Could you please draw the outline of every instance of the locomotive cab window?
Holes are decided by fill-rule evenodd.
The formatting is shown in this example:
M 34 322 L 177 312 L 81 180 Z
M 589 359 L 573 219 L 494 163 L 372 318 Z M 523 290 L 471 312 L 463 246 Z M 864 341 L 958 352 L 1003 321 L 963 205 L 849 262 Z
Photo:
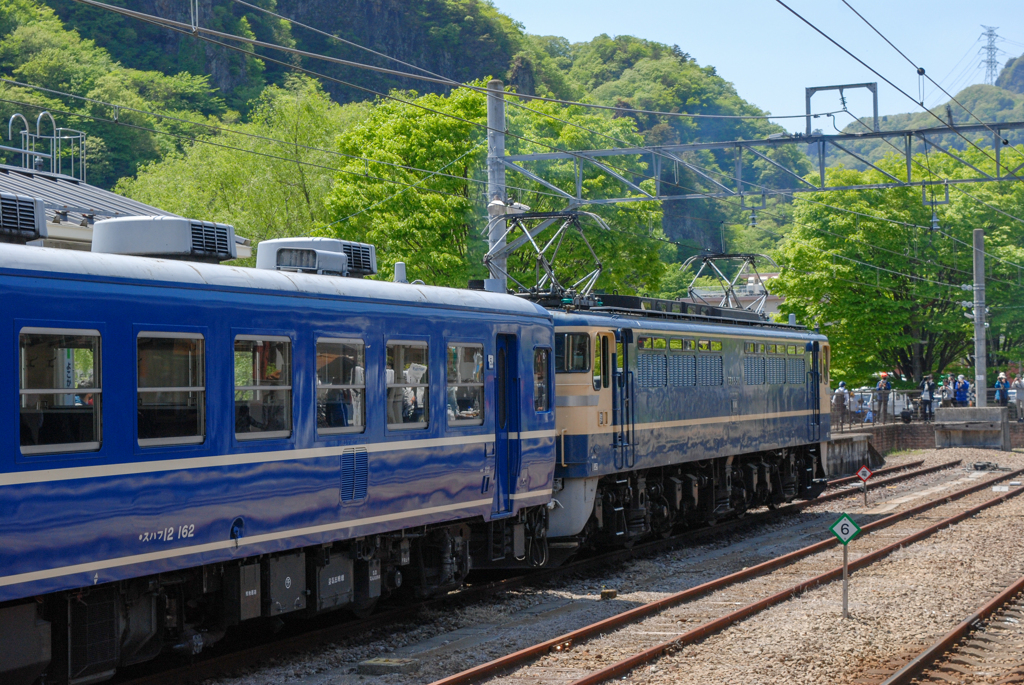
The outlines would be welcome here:
M 452 343 L 447 346 L 447 420 L 449 426 L 482 425 L 484 420 L 484 377 L 483 373 L 484 357 L 483 345 L 477 344 Z
M 137 400 L 138 441 L 140 446 L 151 446 L 201 443 L 205 436 L 205 340 L 200 334 L 141 332 L 137 339 L 137 371 L 138 375 Z
M 19 400 L 21 453 L 28 455 L 61 452 L 97 451 L 101 444 L 101 396 L 100 333 L 94 330 L 23 328 L 19 336 Z
M 536 412 L 546 412 L 550 410 L 550 367 L 549 363 L 551 351 L 550 348 L 536 348 L 534 351 L 534 403 Z
M 593 385 L 594 389 L 608 388 L 610 384 L 611 346 L 612 344 L 611 337 L 605 334 L 597 334 L 595 337 L 595 349 L 594 362 Z
M 590 336 L 586 333 L 567 333 L 555 335 L 555 373 L 584 373 L 590 370 Z
M 422 429 L 427 427 L 429 422 L 429 391 L 428 348 L 425 342 L 395 342 L 387 343 L 386 371 L 387 393 L 387 423 L 389 429 Z
M 291 344 L 289 338 L 269 336 L 236 336 L 234 346 L 235 401 L 235 437 L 240 440 L 290 437 L 292 429 L 292 381 Z
M 365 349 L 362 340 L 319 338 L 316 343 L 317 367 L 317 432 L 322 435 L 361 432 L 365 429 Z

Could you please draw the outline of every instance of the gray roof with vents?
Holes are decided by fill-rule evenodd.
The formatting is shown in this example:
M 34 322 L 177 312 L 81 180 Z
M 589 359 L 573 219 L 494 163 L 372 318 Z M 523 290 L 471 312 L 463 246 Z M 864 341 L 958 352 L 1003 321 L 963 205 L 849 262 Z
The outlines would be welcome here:
M 171 213 L 88 184 L 70 176 L 36 171 L 15 166 L 0 165 L 0 191 L 41 198 L 45 204 L 45 213 L 48 221 L 52 220 L 57 211 L 68 212 L 67 221 L 76 224 L 81 223 L 84 216 L 99 219 L 127 216 L 178 216 Z

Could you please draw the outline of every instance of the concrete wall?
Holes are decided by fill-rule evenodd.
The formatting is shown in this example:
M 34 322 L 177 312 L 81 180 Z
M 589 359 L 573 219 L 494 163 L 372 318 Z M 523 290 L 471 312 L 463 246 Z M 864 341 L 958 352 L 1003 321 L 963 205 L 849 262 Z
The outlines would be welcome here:
M 908 424 L 896 423 L 892 424 L 874 426 L 868 425 L 857 425 L 852 432 L 868 434 L 872 445 L 877 451 L 884 455 L 894 452 L 915 449 L 935 449 L 935 436 L 933 423 L 914 423 Z M 1009 426 L 1011 448 L 1024 448 L 1024 423 L 1010 422 Z M 840 438 L 845 434 L 833 431 L 833 438 Z

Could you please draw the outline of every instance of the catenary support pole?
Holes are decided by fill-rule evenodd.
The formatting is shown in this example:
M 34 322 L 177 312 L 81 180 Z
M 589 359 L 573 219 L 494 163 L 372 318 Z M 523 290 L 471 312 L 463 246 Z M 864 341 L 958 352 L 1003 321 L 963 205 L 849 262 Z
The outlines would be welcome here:
M 504 158 L 505 154 L 505 109 L 504 86 L 501 80 L 494 79 L 488 82 L 487 109 L 488 173 L 488 203 L 499 201 L 504 204 L 507 199 L 506 194 Z M 505 293 L 508 283 L 504 274 L 506 268 L 506 258 L 502 256 L 491 262 L 495 268 L 491 273 L 485 284 L 486 290 Z M 506 228 L 506 221 L 492 219 L 505 212 L 503 207 L 496 212 L 489 207 L 490 224 L 488 238 L 489 249 L 504 245 L 504 235 Z
M 984 230 L 979 228 L 973 231 L 974 308 L 975 360 L 975 385 L 976 407 L 987 407 L 986 398 L 987 385 L 986 376 L 986 333 L 985 324 L 986 318 L 985 287 Z

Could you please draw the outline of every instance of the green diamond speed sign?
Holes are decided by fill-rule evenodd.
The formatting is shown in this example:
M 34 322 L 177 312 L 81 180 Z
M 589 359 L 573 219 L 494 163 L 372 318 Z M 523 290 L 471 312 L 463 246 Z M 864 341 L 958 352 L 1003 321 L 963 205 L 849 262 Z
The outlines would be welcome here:
M 849 515 L 844 513 L 829 529 L 844 546 L 860 533 L 861 529 L 853 520 Z

